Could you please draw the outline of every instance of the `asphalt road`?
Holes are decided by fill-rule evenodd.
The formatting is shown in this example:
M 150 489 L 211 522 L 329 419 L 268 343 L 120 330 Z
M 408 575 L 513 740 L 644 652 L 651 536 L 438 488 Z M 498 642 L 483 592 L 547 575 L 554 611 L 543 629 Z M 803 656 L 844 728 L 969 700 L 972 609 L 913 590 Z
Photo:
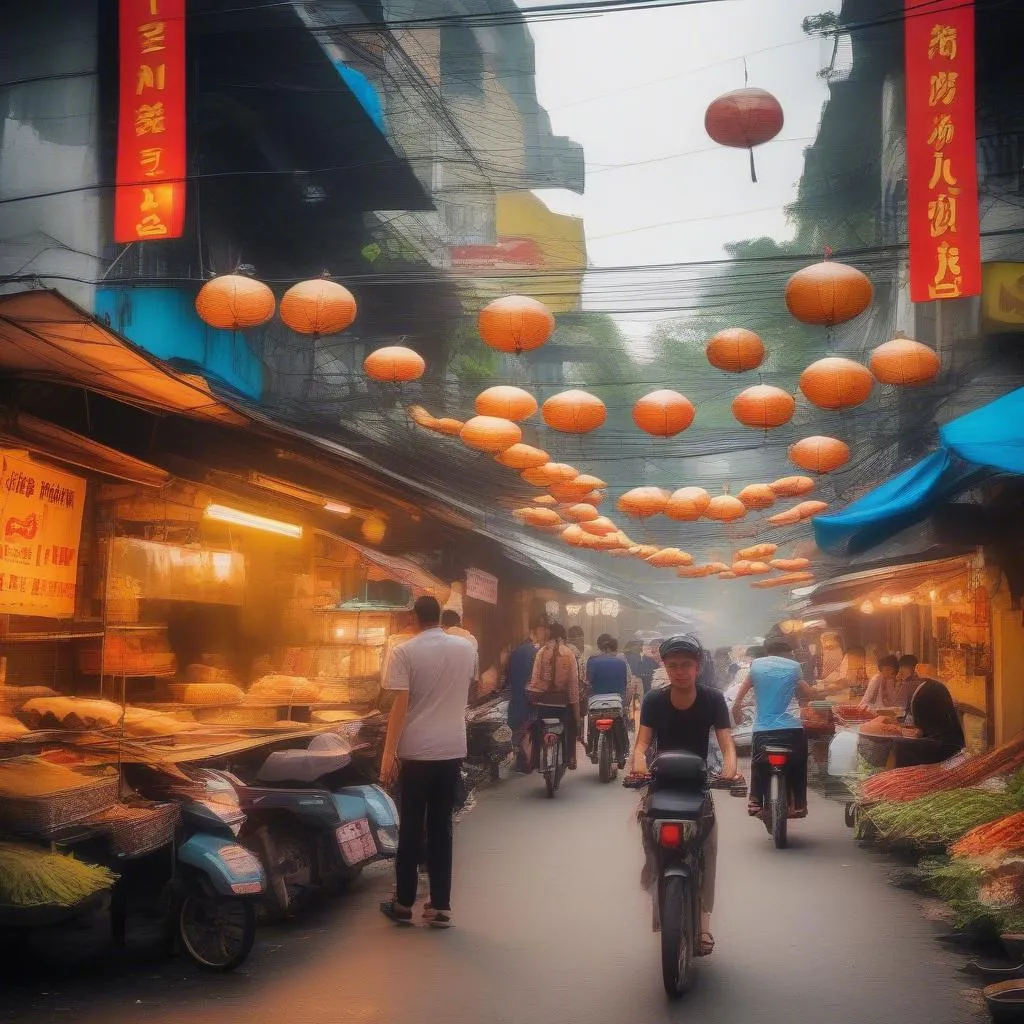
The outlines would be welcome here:
M 661 985 L 657 936 L 651 933 L 649 901 L 638 887 L 641 856 L 632 814 L 637 797 L 614 784 L 602 787 L 589 763 L 568 778 L 554 801 L 545 800 L 539 778 L 512 779 L 485 793 L 458 830 L 454 930 L 397 929 L 377 913 L 377 901 L 391 890 L 389 873 L 371 873 L 346 897 L 316 907 L 299 922 L 262 930 L 251 961 L 230 977 L 202 975 L 183 961 L 128 962 L 112 954 L 67 973 L 44 967 L 0 980 L 0 1019 L 23 1022 L 257 1024 L 625 1024 L 710 1020 L 723 1024 L 811 1019 L 817 1024 L 956 1024 L 976 1018 L 968 981 L 956 971 L 963 960 L 941 946 L 918 898 L 886 884 L 890 861 L 857 848 L 842 821 L 842 806 L 814 797 L 809 819 L 793 824 L 791 849 L 775 852 L 763 827 L 746 818 L 744 801 L 717 796 L 721 832 L 715 955 L 698 962 L 698 984 L 680 1003 L 668 1003 Z

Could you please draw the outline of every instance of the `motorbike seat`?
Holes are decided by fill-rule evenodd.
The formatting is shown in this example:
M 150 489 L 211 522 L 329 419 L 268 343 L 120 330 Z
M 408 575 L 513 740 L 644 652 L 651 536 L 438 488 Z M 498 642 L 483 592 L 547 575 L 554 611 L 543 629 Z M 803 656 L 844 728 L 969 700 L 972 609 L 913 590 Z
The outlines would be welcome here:
M 543 725 L 550 727 L 560 727 L 564 725 L 563 720 L 558 718 L 542 718 L 541 721 Z
M 793 753 L 793 750 L 791 746 L 779 745 L 771 745 L 763 748 L 765 754 L 784 754 L 788 755 Z
M 590 697 L 588 704 L 588 708 L 591 713 L 600 712 L 621 712 L 623 707 L 623 701 L 621 696 L 614 694 L 609 695 L 597 695 Z
M 687 751 L 668 751 L 659 754 L 652 765 L 652 773 L 655 789 L 706 788 L 708 783 L 707 767 L 704 760 L 698 756 Z
M 646 810 L 646 817 L 654 819 L 699 820 L 708 810 L 708 794 L 701 790 L 684 790 L 674 789 L 657 791 L 651 794 Z

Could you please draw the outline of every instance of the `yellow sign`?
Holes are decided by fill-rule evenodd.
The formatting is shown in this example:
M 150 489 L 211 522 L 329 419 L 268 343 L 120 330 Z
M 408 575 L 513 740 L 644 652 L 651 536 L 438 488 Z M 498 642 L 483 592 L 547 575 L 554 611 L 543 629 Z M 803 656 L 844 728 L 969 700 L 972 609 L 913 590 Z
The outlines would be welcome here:
M 3 453 L 0 471 L 0 613 L 57 618 L 73 617 L 75 610 L 80 537 L 86 490 L 86 480 L 34 462 L 22 454 Z
M 983 328 L 987 333 L 1019 332 L 1024 325 L 1024 263 L 994 262 L 983 264 L 982 308 Z

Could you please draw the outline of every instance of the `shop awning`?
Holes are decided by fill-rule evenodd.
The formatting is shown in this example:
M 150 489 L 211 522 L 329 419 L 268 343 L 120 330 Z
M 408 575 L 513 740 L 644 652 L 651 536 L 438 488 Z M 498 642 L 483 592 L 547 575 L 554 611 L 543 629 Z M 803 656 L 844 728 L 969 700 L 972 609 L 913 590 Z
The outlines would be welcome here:
M 406 585 L 414 590 L 435 596 L 442 603 L 447 600 L 451 589 L 450 585 L 441 580 L 409 559 L 386 554 L 359 544 L 347 538 L 334 537 L 340 542 L 356 550 L 364 561 L 376 567 L 389 578 Z
M 40 290 L 0 296 L 0 372 L 18 376 L 74 384 L 138 407 L 239 426 L 245 426 L 248 420 L 216 398 L 202 377 L 178 373 L 124 339 L 56 291 Z
M 805 615 L 814 612 L 820 614 L 833 603 L 852 602 L 854 598 L 862 600 L 888 588 L 898 587 L 902 591 L 925 589 L 947 584 L 957 577 L 970 572 L 973 567 L 973 556 L 955 557 L 885 565 L 837 576 L 814 587 L 811 597 L 811 604 L 800 612 Z
M 114 479 L 149 487 L 162 488 L 170 482 L 171 476 L 164 470 L 61 427 L 25 413 L 17 413 L 9 422 L 0 424 L 0 444 L 6 445 L 25 446 L 47 458 L 104 475 Z
M 925 517 L 936 505 L 955 496 L 991 473 L 1024 474 L 1024 387 L 946 424 L 940 430 L 940 449 L 856 501 L 841 512 L 817 517 L 812 521 L 818 547 L 826 550 L 865 551 Z

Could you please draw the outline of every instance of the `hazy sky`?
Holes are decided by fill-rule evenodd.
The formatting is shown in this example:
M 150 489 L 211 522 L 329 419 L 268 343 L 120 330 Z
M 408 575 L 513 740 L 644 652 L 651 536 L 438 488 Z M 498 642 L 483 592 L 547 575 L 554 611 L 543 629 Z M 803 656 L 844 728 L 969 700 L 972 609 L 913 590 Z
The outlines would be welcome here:
M 551 115 L 553 130 L 583 143 L 588 167 L 585 197 L 557 192 L 540 193 L 553 209 L 584 216 L 590 262 L 596 266 L 648 265 L 721 258 L 725 242 L 767 234 L 780 239 L 788 234 L 782 207 L 794 197 L 804 149 L 813 139 L 828 89 L 816 73 L 830 61 L 831 44 L 802 33 L 801 19 L 839 6 L 829 0 L 724 0 L 720 2 L 530 25 L 536 44 L 538 94 Z M 779 99 L 785 112 L 785 126 L 777 139 L 755 150 L 759 183 L 751 183 L 746 151 L 721 148 L 708 139 L 703 126 L 705 108 L 717 95 L 744 85 L 743 57 L 747 60 L 750 84 L 767 89 Z M 643 333 L 658 316 L 648 313 L 629 318 L 629 333 Z M 602 307 L 599 285 L 588 283 L 588 307 Z

